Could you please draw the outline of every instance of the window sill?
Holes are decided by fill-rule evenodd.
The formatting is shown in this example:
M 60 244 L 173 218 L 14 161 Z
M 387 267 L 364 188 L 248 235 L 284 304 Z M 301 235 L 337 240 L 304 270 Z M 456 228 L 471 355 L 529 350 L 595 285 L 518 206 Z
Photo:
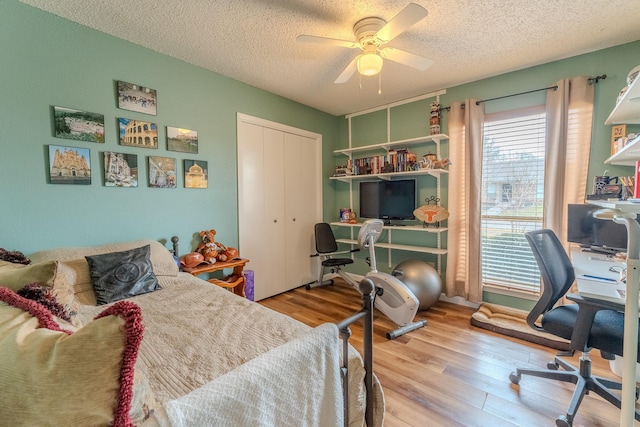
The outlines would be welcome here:
M 539 299 L 540 295 L 536 292 L 513 288 L 506 288 L 506 287 L 489 284 L 483 284 L 483 292 L 485 292 L 507 296 L 517 298 L 524 299 L 532 301 L 536 301 Z

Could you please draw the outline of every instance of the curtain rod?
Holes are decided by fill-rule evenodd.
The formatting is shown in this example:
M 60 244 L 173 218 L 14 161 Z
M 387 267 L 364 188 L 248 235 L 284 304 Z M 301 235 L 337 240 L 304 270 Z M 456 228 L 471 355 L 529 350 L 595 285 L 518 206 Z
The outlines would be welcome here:
M 558 85 L 554 86 L 527 91 L 503 96 L 491 98 L 483 100 L 479 100 L 475 102 L 476 105 L 480 105 L 482 103 L 512 97 L 526 94 L 533 93 L 541 91 L 554 90 L 554 91 L 558 89 Z
M 475 101 L 477 106 L 481 103 L 517 96 L 527 94 L 541 91 L 554 90 L 554 91 L 558 89 L 558 85 L 522 92 L 508 95 L 482 100 Z M 589 84 L 597 84 L 601 80 L 608 78 L 606 74 L 605 74 L 587 79 Z M 444 107 L 439 110 L 450 110 L 450 106 Z M 464 107 L 464 104 L 461 106 Z

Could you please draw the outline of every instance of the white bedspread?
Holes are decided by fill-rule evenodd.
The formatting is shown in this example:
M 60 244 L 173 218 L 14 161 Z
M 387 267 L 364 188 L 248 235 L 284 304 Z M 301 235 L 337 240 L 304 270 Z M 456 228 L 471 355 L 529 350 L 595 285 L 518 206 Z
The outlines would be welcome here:
M 325 324 L 250 361 L 184 396 L 166 403 L 164 409 L 167 419 L 172 427 L 231 426 L 339 426 L 343 424 L 343 410 L 339 364 L 338 330 L 334 324 Z M 165 417 L 155 417 L 159 421 Z
M 264 425 L 259 420 L 278 418 L 278 426 L 321 425 L 334 425 L 343 415 L 341 410 L 336 411 L 333 400 L 339 391 L 333 389 L 335 372 L 329 369 L 328 360 L 334 357 L 333 350 L 341 351 L 335 329 L 331 332 L 335 346 L 321 345 L 320 359 L 295 354 L 313 349 L 316 334 L 328 333 L 324 327 L 316 331 L 299 321 L 241 297 L 186 273 L 179 272 L 173 258 L 162 244 L 150 240 L 109 244 L 85 248 L 61 248 L 42 251 L 30 256 L 33 262 L 57 260 L 79 303 L 78 318 L 87 323 L 107 307 L 96 305 L 86 255 L 126 250 L 148 244 L 151 248 L 151 261 L 162 290 L 130 298 L 142 309 L 145 332 L 135 369 L 147 377 L 159 406 L 153 415 L 143 423 L 145 427 L 172 424 L 162 404 L 180 411 L 193 411 L 194 418 L 188 423 L 176 425 L 219 426 Z M 348 354 L 349 376 L 349 427 L 363 427 L 366 396 L 362 360 L 355 348 L 351 347 Z M 384 397 L 378 379 L 374 376 L 374 427 L 381 427 L 384 419 Z M 199 418 L 201 409 L 208 416 L 216 416 L 221 406 L 225 406 L 225 417 L 248 417 L 246 421 L 203 421 Z M 288 411 L 294 405 L 303 412 L 309 421 L 299 419 L 298 411 Z M 235 389 L 232 384 L 244 381 L 248 386 Z M 285 417 L 296 417 L 294 423 Z M 215 403 L 211 400 L 210 393 L 215 395 Z M 220 403 L 221 396 L 228 400 Z M 327 396 L 318 400 L 317 395 Z

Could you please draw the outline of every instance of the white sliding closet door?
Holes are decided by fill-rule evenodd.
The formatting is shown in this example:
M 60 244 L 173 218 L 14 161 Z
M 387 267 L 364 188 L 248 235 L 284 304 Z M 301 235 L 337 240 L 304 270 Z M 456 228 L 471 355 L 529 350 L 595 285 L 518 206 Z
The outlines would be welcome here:
M 254 293 L 256 301 L 281 293 L 314 280 L 315 270 L 313 260 L 308 256 L 314 252 L 313 225 L 322 219 L 321 172 L 321 135 L 244 115 L 238 113 L 238 197 L 239 219 L 239 248 L 241 256 L 251 260 L 246 268 L 255 271 Z
M 317 194 L 314 189 L 316 184 L 316 177 L 320 175 L 320 171 L 316 169 L 315 154 L 315 141 L 310 138 L 286 133 L 284 137 L 287 166 L 285 170 L 285 215 L 287 223 L 286 232 L 286 240 L 287 244 L 286 253 L 288 259 L 298 259 L 300 254 L 310 254 L 314 252 L 313 230 L 314 224 L 319 221 L 316 215 L 317 208 L 316 203 Z M 291 263 L 287 268 L 287 284 L 300 284 L 310 282 L 315 279 L 310 262 Z

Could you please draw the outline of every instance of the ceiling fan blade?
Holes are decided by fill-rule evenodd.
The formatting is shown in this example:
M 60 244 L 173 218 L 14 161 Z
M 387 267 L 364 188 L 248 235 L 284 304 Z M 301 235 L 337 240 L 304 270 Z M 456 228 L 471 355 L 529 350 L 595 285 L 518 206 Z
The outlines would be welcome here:
M 398 49 L 390 47 L 385 47 L 380 52 L 380 56 L 386 59 L 406 65 L 419 70 L 425 70 L 431 66 L 434 61 L 415 54 L 411 53 Z
M 299 35 L 296 39 L 298 42 L 302 42 L 324 44 L 329 44 L 349 48 L 359 48 L 360 44 L 355 41 L 350 41 L 338 39 L 330 38 L 308 35 Z
M 338 77 L 335 81 L 335 83 L 344 83 L 348 81 L 357 69 L 357 61 L 361 55 L 357 55 L 347 66 Z
M 410 3 L 384 26 L 376 33 L 375 37 L 379 39 L 383 43 L 388 42 L 428 15 L 428 11 L 423 7 L 414 3 Z

